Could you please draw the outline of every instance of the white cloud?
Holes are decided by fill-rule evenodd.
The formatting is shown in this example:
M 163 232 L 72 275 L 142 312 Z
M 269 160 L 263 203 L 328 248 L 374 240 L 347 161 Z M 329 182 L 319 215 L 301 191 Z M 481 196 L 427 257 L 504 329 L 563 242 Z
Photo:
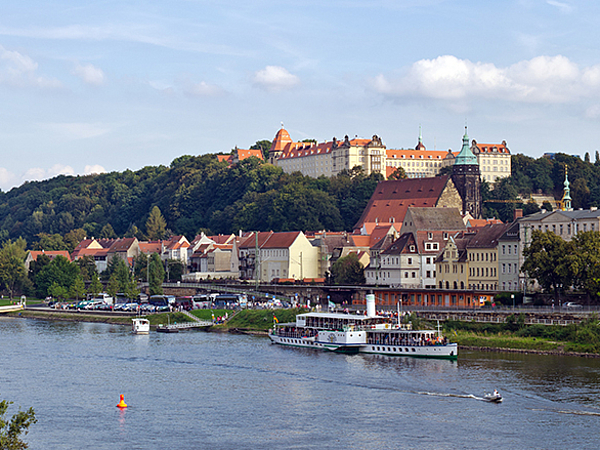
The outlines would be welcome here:
M 285 68 L 278 66 L 266 66 L 265 69 L 255 72 L 253 79 L 254 83 L 260 87 L 269 91 L 279 91 L 285 89 L 291 88 L 299 83 L 299 78 L 289 72 Z
M 51 89 L 63 87 L 59 80 L 48 78 L 37 75 L 38 63 L 33 60 L 28 56 L 15 51 L 8 50 L 0 45 L 0 84 L 5 84 L 17 87 L 36 87 L 44 89 Z
M 206 97 L 212 97 L 222 95 L 224 92 L 222 88 L 216 85 L 210 84 L 203 81 L 203 82 L 198 83 L 187 86 L 185 89 L 186 94 L 193 96 Z
M 111 128 L 109 125 L 98 123 L 46 123 L 41 126 L 57 134 L 62 138 L 69 140 L 74 140 L 91 138 L 100 136 L 110 132 Z
M 600 93 L 600 66 L 594 66 L 582 69 L 565 57 L 560 55 L 552 57 L 540 56 L 502 68 L 490 63 L 473 62 L 450 55 L 445 55 L 434 59 L 417 61 L 409 68 L 404 76 L 394 80 L 381 74 L 372 79 L 372 86 L 378 92 L 386 95 L 400 97 L 421 97 L 451 101 L 460 101 L 480 98 L 535 103 L 566 103 Z
M 39 181 L 51 178 L 60 175 L 75 175 L 75 172 L 71 166 L 59 164 L 54 164 L 51 168 L 47 169 L 36 167 L 28 169 L 22 176 L 22 182 L 29 181 Z
M 0 187 L 5 190 L 9 189 L 13 186 L 17 179 L 16 175 L 11 172 L 5 168 L 1 167 L 0 168 Z
M 100 165 L 86 165 L 84 168 L 84 173 L 85 175 L 106 173 L 106 171 L 104 167 Z
M 547 2 L 546 3 L 557 8 L 563 13 L 567 13 L 567 14 L 572 12 L 573 8 L 572 6 L 566 3 L 553 0 L 547 0 Z
M 98 86 L 102 85 L 106 82 L 106 77 L 104 73 L 101 69 L 96 67 L 91 64 L 83 65 L 77 64 L 73 71 L 73 74 L 79 77 L 87 84 Z

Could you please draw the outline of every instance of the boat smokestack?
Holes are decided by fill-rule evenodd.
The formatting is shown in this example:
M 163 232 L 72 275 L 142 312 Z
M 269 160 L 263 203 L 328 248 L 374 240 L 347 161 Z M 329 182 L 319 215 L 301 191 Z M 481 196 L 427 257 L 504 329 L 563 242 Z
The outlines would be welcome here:
M 367 317 L 375 317 L 376 315 L 375 300 L 375 295 L 373 294 L 367 294 L 366 297 L 367 313 Z

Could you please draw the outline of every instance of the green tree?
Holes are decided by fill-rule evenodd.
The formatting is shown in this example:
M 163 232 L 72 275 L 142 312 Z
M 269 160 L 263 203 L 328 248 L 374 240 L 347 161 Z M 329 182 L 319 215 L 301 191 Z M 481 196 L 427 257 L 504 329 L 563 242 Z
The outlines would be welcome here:
M 0 450 L 20 450 L 27 449 L 28 445 L 20 438 L 28 433 L 29 427 L 37 422 L 35 415 L 34 409 L 30 408 L 26 411 L 19 411 L 12 416 L 9 421 L 6 415 L 9 407 L 13 402 L 2 400 L 0 403 Z
M 75 260 L 76 263 L 79 267 L 82 277 L 84 281 L 91 281 L 95 273 L 96 277 L 98 274 L 95 262 L 93 257 L 87 255 L 82 257 Z
M 397 180 L 406 179 L 407 177 L 405 170 L 401 167 L 397 167 L 394 171 L 388 178 L 388 180 Z
M 168 271 L 168 281 L 172 282 L 175 281 L 181 281 L 184 269 L 183 263 L 179 260 L 168 259 L 167 263 Z
M 573 252 L 566 256 L 572 275 L 574 286 L 586 292 L 588 299 L 597 297 L 600 293 L 600 232 L 594 231 L 589 231 L 585 232 L 580 232 L 572 238 Z
M 92 275 L 92 277 L 90 285 L 88 289 L 88 292 L 93 296 L 95 296 L 100 293 L 104 289 L 102 284 L 97 273 L 95 271 Z
M 80 274 L 79 268 L 77 264 L 71 262 L 66 258 L 60 255 L 55 258 L 38 273 L 36 279 L 36 290 L 38 297 L 43 298 L 49 295 L 49 288 L 54 284 L 65 290 L 65 296 Z
M 331 266 L 331 276 L 333 284 L 342 285 L 357 285 L 365 283 L 364 269 L 363 265 L 359 262 L 358 256 L 354 253 L 350 253 L 348 256 L 340 258 Z
M 47 290 L 47 294 L 57 299 L 62 299 L 62 300 L 66 299 L 69 293 L 69 289 L 67 287 L 60 285 L 57 281 L 53 281 L 49 288 Z
M 65 234 L 63 240 L 65 244 L 65 249 L 70 252 L 72 252 L 86 236 L 85 230 L 81 228 L 77 228 L 72 230 Z
M 166 222 L 158 206 L 154 206 L 151 211 L 146 224 L 146 233 L 149 239 L 154 241 L 162 239 L 165 237 L 166 229 Z
M 25 255 L 25 249 L 26 243 L 22 238 L 14 242 L 10 241 L 5 242 L 0 253 L 0 281 L 8 292 L 11 300 L 16 289 L 20 288 L 24 283 L 27 276 L 26 270 L 24 265 Z
M 113 273 L 110 277 L 107 286 L 107 292 L 111 297 L 115 298 L 117 293 L 122 292 L 124 291 L 120 289 L 118 277 L 116 273 Z
M 572 259 L 568 256 L 573 253 L 573 242 L 566 242 L 561 238 L 552 232 L 542 232 L 536 229 L 532 234 L 532 238 L 531 242 L 523 251 L 525 259 L 522 270 L 526 272 L 529 278 L 535 279 L 545 291 L 553 293 L 555 301 L 558 303 L 560 299 L 560 292 L 571 285 L 573 276 Z
M 157 253 L 153 253 L 150 258 L 149 267 L 149 287 L 150 295 L 159 295 L 163 293 L 162 286 L 164 280 L 165 274 L 162 261 Z
M 114 229 L 110 223 L 105 225 L 104 225 L 100 232 L 100 238 L 105 239 L 113 239 L 117 238 L 117 234 L 116 234 Z
M 33 245 L 33 249 L 39 251 L 43 250 L 48 251 L 58 251 L 67 250 L 67 246 L 64 241 L 62 235 L 58 234 L 39 233 L 37 236 L 39 240 Z
M 74 298 L 74 299 L 78 300 L 81 298 L 85 298 L 86 293 L 84 280 L 83 280 L 81 273 L 75 280 L 69 291 L 69 294 L 70 298 Z

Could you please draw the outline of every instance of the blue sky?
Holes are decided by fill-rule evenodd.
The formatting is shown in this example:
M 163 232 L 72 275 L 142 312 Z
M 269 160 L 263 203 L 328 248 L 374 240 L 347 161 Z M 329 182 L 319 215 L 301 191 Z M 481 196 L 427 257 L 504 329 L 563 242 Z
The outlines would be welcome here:
M 420 124 L 427 149 L 459 149 L 466 121 L 470 137 L 486 144 L 506 140 L 512 152 L 538 157 L 545 152 L 593 153 L 600 148 L 600 4 L 588 1 L 527 0 L 494 2 L 437 0 L 228 1 L 172 0 L 168 2 L 136 1 L 6 1 L 0 16 L 0 165 L 0 187 L 5 191 L 28 180 L 44 179 L 61 173 L 74 175 L 106 171 L 136 170 L 147 165 L 169 164 L 178 155 L 229 152 L 234 147 L 247 148 L 258 140 L 272 139 L 283 121 L 293 140 L 381 136 L 389 149 L 415 147 Z

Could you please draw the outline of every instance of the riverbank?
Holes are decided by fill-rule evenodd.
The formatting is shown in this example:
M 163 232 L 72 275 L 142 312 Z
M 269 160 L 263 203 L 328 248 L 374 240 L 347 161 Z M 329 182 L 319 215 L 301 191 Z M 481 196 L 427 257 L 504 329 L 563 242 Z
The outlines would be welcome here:
M 572 356 L 592 358 L 600 358 L 600 353 L 593 351 L 587 351 L 586 345 L 575 342 L 554 340 L 538 337 L 509 335 L 501 331 L 495 333 L 490 331 L 480 332 L 457 330 L 453 327 L 452 331 L 446 334 L 451 340 L 458 343 L 461 349 L 470 350 L 563 356 Z M 207 331 L 267 336 L 269 328 L 273 327 L 273 321 L 288 322 L 295 320 L 295 315 L 302 311 L 296 310 L 246 310 L 236 313 L 228 311 L 195 310 L 193 314 L 202 319 L 210 320 L 214 313 L 216 318 L 227 315 L 230 320 L 203 330 Z M 43 320 L 81 322 L 104 323 L 127 326 L 131 325 L 132 316 L 114 316 L 109 313 L 102 314 L 79 311 L 63 311 L 29 309 L 18 312 L 7 313 L 6 316 Z M 181 313 L 171 313 L 151 314 L 147 315 L 153 329 L 160 324 L 171 323 L 182 323 L 192 321 L 189 317 Z

